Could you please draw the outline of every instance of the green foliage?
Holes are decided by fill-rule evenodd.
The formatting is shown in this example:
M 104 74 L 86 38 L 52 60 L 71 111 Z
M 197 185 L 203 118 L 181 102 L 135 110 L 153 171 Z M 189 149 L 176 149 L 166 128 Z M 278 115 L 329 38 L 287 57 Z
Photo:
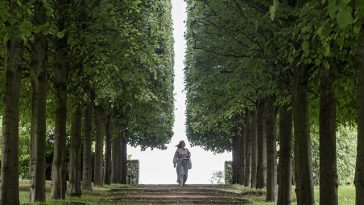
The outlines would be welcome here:
M 135 184 L 133 185 L 139 184 L 139 166 L 139 160 L 128 160 L 127 163 L 127 184 Z
M 232 161 L 225 161 L 224 170 L 224 178 L 225 184 L 232 184 Z
M 222 171 L 217 171 L 213 172 L 213 173 L 210 179 L 209 180 L 211 184 L 224 184 L 224 172 Z
M 357 0 L 357 1 L 359 5 L 358 4 L 359 9 L 359 13 L 361 17 L 364 17 L 364 2 L 359 0 Z
M 28 125 L 24 125 L 20 127 L 19 132 L 19 173 L 20 177 L 22 180 L 30 178 L 29 177 L 29 171 L 30 155 L 29 151 L 30 147 L 29 148 L 30 140 L 30 128 Z
M 271 48 L 275 45 L 268 37 L 264 25 L 270 25 L 270 19 L 244 3 L 235 1 L 205 1 L 187 1 L 188 5 L 186 66 L 185 70 L 187 97 L 187 135 L 192 145 L 198 145 L 215 152 L 221 152 L 225 150 L 231 150 L 231 137 L 234 131 L 239 125 L 238 119 L 245 108 L 254 109 L 256 100 L 275 94 L 276 83 L 269 78 L 274 71 L 274 66 L 264 58 L 266 51 L 263 47 Z M 254 37 L 255 33 L 262 33 L 263 38 Z
M 273 0 L 273 3 L 271 7 L 270 5 L 269 12 L 270 12 L 270 16 L 271 20 L 274 20 L 275 16 L 279 6 L 279 1 L 277 0 Z
M 328 10 L 330 18 L 335 19 L 336 19 L 338 25 L 342 28 L 344 28 L 349 25 L 354 23 L 354 19 L 352 15 L 353 11 L 353 10 L 351 6 L 351 0 L 328 0 Z
M 114 120 L 113 135 L 117 136 L 124 132 L 128 133 L 128 142 L 134 146 L 141 146 L 142 150 L 149 147 L 163 149 L 173 135 L 172 128 L 174 120 L 173 113 L 174 109 L 173 90 L 173 45 L 171 11 L 171 4 L 170 0 L 152 1 L 143 1 L 139 0 L 118 2 L 110 0 L 95 1 L 91 0 L 71 1 L 69 7 L 61 12 L 67 11 L 65 16 L 61 16 L 65 22 L 64 28 L 59 29 L 57 22 L 59 15 L 55 13 L 56 6 L 54 1 L 43 0 L 35 1 L 17 2 L 18 8 L 10 14 L 9 1 L 0 1 L 0 65 L 2 86 L 0 92 L 3 98 L 4 76 L 4 69 L 6 53 L 6 42 L 12 38 L 20 38 L 24 45 L 23 55 L 20 111 L 20 176 L 27 179 L 29 171 L 29 148 L 31 112 L 32 104 L 29 71 L 33 65 L 29 54 L 39 45 L 34 40 L 36 34 L 43 33 L 48 40 L 48 52 L 47 50 L 49 84 L 47 96 L 47 125 L 48 135 L 52 138 L 54 126 L 54 114 L 56 102 L 55 87 L 60 85 L 52 84 L 60 73 L 52 72 L 58 57 L 55 53 L 58 39 L 66 39 L 67 46 L 63 51 L 67 57 L 64 61 L 70 72 L 66 77 L 68 97 L 67 133 L 69 133 L 71 114 L 75 103 L 92 101 L 95 106 L 102 106 L 105 113 L 112 113 Z M 45 8 L 46 16 L 45 23 L 39 24 L 33 22 L 37 12 L 35 9 L 38 2 Z M 47 160 L 53 156 L 53 139 L 48 139 L 47 144 Z
M 341 127 L 338 132 L 337 135 L 337 147 L 338 159 L 337 163 L 338 169 L 338 174 L 339 184 L 342 185 L 353 184 L 354 178 L 356 153 L 357 153 L 356 149 L 357 139 L 356 127 Z
M 293 7 L 289 2 L 267 1 L 255 2 L 254 5 L 243 1 L 219 1 L 215 0 L 205 1 L 188 0 L 188 4 L 186 65 L 185 69 L 187 97 L 187 135 L 192 144 L 201 146 L 208 150 L 218 152 L 231 149 L 231 137 L 237 125 L 235 119 L 245 108 L 254 109 L 256 102 L 270 96 L 275 96 L 275 105 L 289 104 L 291 100 L 291 89 L 293 81 L 293 73 L 305 68 L 307 74 L 306 79 L 309 83 L 309 100 L 311 124 L 318 125 L 319 103 L 320 86 L 318 81 L 321 70 L 330 69 L 335 73 L 334 83 L 337 99 L 337 119 L 343 123 L 355 124 L 356 118 L 356 72 L 354 68 L 357 38 L 360 30 L 353 2 L 348 0 L 309 1 L 301 5 Z M 270 17 L 266 15 L 269 11 Z
M 170 1 L 133 1 L 119 2 L 104 0 L 97 4 L 90 1 L 74 2 L 72 14 L 74 19 L 67 29 L 68 40 L 73 67 L 70 77 L 70 90 L 75 97 L 82 96 L 82 101 L 94 100 L 95 105 L 102 107 L 105 112 L 112 112 L 114 124 L 114 135 L 119 135 L 123 132 L 127 132 L 129 143 L 134 146 L 140 145 L 142 149 L 150 148 L 165 148 L 165 144 L 169 142 L 172 135 L 173 117 L 173 46 L 171 12 Z
M 356 157 L 356 148 L 357 142 L 356 144 L 357 139 L 356 132 L 357 128 L 349 126 L 339 126 L 337 133 L 337 139 L 336 143 L 337 149 L 337 159 L 338 181 L 339 185 L 352 185 L 354 181 Z M 317 186 L 319 183 L 319 178 L 320 180 L 319 171 L 320 167 L 319 152 L 320 154 L 319 147 L 319 135 L 317 126 L 311 129 L 312 137 L 312 158 L 313 162 L 312 164 L 313 168 L 314 182 Z

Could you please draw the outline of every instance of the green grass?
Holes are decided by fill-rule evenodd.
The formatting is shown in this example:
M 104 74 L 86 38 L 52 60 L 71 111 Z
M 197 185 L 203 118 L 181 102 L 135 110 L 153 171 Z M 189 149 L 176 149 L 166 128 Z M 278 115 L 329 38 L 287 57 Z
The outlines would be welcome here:
M 20 183 L 20 190 L 21 190 L 19 195 L 20 201 L 21 204 L 26 205 L 77 205 L 77 202 L 84 204 L 91 205 L 99 205 L 101 204 L 106 205 L 104 201 L 100 201 L 106 193 L 106 189 L 107 190 L 114 187 L 119 187 L 123 185 L 110 185 L 102 187 L 93 187 L 93 191 L 91 192 L 83 192 L 83 195 L 80 197 L 68 197 L 67 195 L 65 200 L 54 200 L 50 198 L 50 182 L 46 182 L 46 191 L 47 189 L 46 198 L 46 203 L 30 203 L 29 200 L 29 191 L 24 191 L 28 189 L 29 185 L 29 181 L 25 181 Z M 109 205 L 111 204 L 106 204 Z
M 20 200 L 21 204 L 26 205 L 45 205 L 43 204 L 52 205 L 76 205 L 77 203 L 81 204 L 94 205 L 105 204 L 105 202 L 100 200 L 102 198 L 102 194 L 101 193 L 95 196 L 94 194 L 91 195 L 86 193 L 81 197 L 68 197 L 67 196 L 65 200 L 56 200 L 50 199 L 50 196 L 48 192 L 47 195 L 46 203 L 30 203 L 29 200 L 29 192 L 20 192 Z
M 355 187 L 353 186 L 340 186 L 339 189 L 339 205 L 354 205 L 355 203 Z
M 355 187 L 353 186 L 348 185 L 344 186 L 339 186 L 338 194 L 339 200 L 338 204 L 341 205 L 354 205 L 355 203 Z M 261 197 L 263 196 L 257 197 L 253 196 L 252 199 L 254 201 L 253 205 L 274 205 L 277 203 L 269 202 L 265 202 L 265 196 Z M 315 198 L 316 204 L 319 204 L 319 187 L 315 187 Z M 294 187 L 293 186 L 292 193 L 292 205 L 296 205 L 296 196 L 294 191 Z M 250 189 L 236 185 L 235 186 L 234 184 L 235 188 L 245 191 L 250 190 Z

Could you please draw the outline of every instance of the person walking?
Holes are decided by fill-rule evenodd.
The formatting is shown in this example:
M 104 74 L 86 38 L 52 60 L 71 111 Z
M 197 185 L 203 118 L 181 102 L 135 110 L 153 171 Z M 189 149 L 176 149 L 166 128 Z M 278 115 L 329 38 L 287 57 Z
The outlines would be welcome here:
M 176 168 L 177 176 L 177 182 L 180 186 L 184 186 L 186 182 L 188 175 L 188 170 L 192 168 L 191 158 L 190 160 L 190 158 L 191 154 L 187 148 L 185 148 L 186 145 L 184 141 L 182 139 L 177 146 L 176 144 L 177 149 L 174 156 L 173 161 L 174 167 Z

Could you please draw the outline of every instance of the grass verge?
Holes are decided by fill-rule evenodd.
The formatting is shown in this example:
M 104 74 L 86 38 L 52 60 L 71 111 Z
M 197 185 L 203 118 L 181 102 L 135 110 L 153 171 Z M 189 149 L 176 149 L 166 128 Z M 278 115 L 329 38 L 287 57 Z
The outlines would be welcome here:
M 338 193 L 338 204 L 341 205 L 355 205 L 355 187 L 351 185 L 347 185 L 343 186 L 339 186 Z M 252 200 L 254 201 L 253 205 L 274 205 L 277 203 L 271 202 L 265 202 L 265 197 L 252 195 Z M 319 187 L 315 187 L 315 198 L 316 204 L 319 204 Z M 294 190 L 294 186 L 292 189 L 292 205 L 296 205 L 297 204 L 296 197 Z M 237 185 L 234 185 L 235 188 L 244 191 L 251 190 L 251 189 Z M 261 191 L 265 192 L 265 189 Z

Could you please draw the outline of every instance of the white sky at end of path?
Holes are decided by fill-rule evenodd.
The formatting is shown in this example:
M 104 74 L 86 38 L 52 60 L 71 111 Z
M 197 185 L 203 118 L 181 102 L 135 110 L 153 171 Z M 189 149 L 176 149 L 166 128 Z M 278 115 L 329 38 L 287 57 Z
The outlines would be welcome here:
M 187 17 L 186 10 L 186 2 L 183 0 L 172 0 L 172 15 L 174 32 L 173 32 L 175 44 L 174 43 L 175 61 L 174 70 L 175 74 L 174 85 L 175 109 L 175 120 L 173 129 L 174 135 L 171 140 L 171 143 L 167 145 L 167 149 L 163 150 L 153 149 L 155 150 L 148 149 L 145 151 L 141 151 L 139 147 L 135 148 L 128 146 L 128 155 L 132 155 L 132 159 L 138 159 L 140 164 L 139 181 L 140 184 L 176 184 L 176 172 L 172 162 L 174 154 L 176 149 L 175 145 L 181 140 L 186 140 L 187 148 L 191 151 L 192 168 L 189 173 L 187 184 L 209 184 L 209 181 L 214 171 L 224 170 L 224 162 L 227 160 L 231 160 L 231 153 L 226 152 L 222 154 L 215 154 L 206 151 L 199 147 L 190 147 L 189 143 L 186 136 L 185 129 L 186 115 L 185 117 L 186 104 L 185 106 L 186 95 L 184 92 L 184 58 L 186 47 L 186 42 L 184 38 L 184 33 L 186 30 L 185 22 Z

